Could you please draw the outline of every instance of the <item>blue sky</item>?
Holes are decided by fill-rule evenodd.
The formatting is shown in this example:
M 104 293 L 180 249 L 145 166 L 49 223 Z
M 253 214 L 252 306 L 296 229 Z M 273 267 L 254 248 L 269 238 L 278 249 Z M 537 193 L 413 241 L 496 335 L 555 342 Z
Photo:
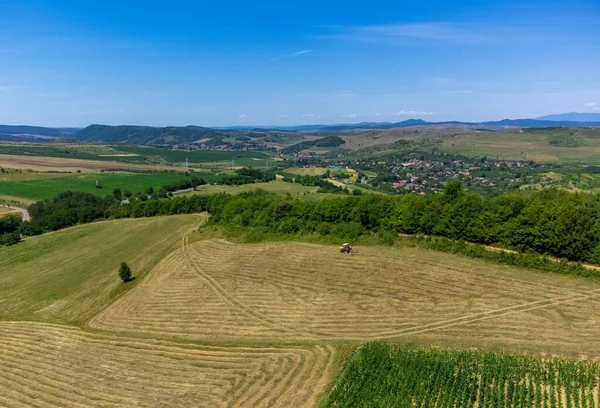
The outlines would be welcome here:
M 536 116 L 569 111 L 600 111 L 600 1 L 455 0 L 383 1 L 322 0 L 234 1 L 59 1 L 0 0 L 0 123 L 57 126 L 84 126 L 91 123 L 161 125 L 267 125 L 377 121 L 399 121 L 411 118 L 475 121 Z

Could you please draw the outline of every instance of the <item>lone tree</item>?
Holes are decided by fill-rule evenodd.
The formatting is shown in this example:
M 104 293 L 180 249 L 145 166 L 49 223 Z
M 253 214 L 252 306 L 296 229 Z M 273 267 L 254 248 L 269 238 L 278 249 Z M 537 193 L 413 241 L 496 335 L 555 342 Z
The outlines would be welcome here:
M 122 280 L 125 284 L 126 283 L 132 280 L 132 275 L 130 267 L 124 262 L 122 262 L 118 272 L 119 276 Z

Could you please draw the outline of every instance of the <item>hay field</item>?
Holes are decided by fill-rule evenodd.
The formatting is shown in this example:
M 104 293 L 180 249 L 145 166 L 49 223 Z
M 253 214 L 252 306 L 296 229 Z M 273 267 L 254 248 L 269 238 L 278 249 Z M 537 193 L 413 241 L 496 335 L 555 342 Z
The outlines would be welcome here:
M 174 335 L 197 340 L 251 342 L 278 341 L 387 340 L 417 342 L 421 344 L 488 347 L 511 346 L 513 350 L 537 350 L 567 354 L 600 355 L 592 339 L 600 337 L 600 318 L 595 311 L 600 304 L 600 282 L 587 279 L 527 271 L 422 249 L 373 247 L 365 247 L 355 256 L 340 255 L 335 246 L 294 243 L 277 243 L 242 245 L 219 240 L 200 241 L 190 244 L 184 239 L 181 248 L 164 259 L 136 289 L 118 300 L 90 321 L 92 327 L 108 330 Z
M 117 269 L 122 261 L 126 261 L 132 268 L 134 274 L 139 280 L 173 249 L 183 234 L 197 227 L 201 217 L 189 215 L 138 219 L 129 219 L 88 224 L 29 238 L 20 244 L 8 247 L 0 247 L 0 320 L 32 320 L 67 323 L 83 322 L 104 307 L 125 288 L 117 277 Z
M 107 334 L 86 332 L 79 329 L 29 322 L 0 322 L 0 406 L 11 407 L 263 407 L 289 407 L 316 406 L 324 390 L 334 374 L 337 350 L 330 346 L 317 346 L 274 348 L 227 347 L 196 346 Z

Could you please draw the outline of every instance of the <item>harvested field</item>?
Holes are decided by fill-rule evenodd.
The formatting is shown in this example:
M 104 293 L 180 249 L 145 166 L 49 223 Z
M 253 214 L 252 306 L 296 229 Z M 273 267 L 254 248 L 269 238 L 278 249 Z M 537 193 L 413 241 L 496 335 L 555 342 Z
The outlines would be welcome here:
M 355 257 L 338 254 L 337 247 L 299 243 L 277 243 L 242 245 L 213 240 L 189 244 L 184 240 L 182 248 L 170 255 L 152 271 L 144 283 L 114 303 L 91 321 L 92 327 L 123 331 L 134 331 L 214 341 L 221 340 L 247 342 L 315 340 L 369 340 L 382 339 L 457 346 L 500 347 L 511 345 L 518 350 L 534 349 L 568 355 L 583 353 L 600 356 L 592 339 L 600 337 L 600 319 L 594 311 L 600 304 L 600 282 L 582 278 L 516 269 L 462 257 L 413 248 L 364 247 Z
M 185 167 L 160 165 L 150 165 L 94 160 L 86 160 L 55 157 L 33 156 L 9 155 L 0 154 L 0 167 L 15 169 L 30 169 L 36 171 L 56 171 L 54 170 L 75 172 L 78 170 L 85 172 L 116 169 L 146 171 L 160 171 L 164 170 L 179 171 L 186 171 Z
M 316 346 L 281 348 L 221 347 L 198 346 L 86 332 L 79 329 L 29 322 L 0 322 L 0 406 L 13 407 L 274 407 L 315 406 L 333 374 L 336 363 L 336 350 L 330 346 Z

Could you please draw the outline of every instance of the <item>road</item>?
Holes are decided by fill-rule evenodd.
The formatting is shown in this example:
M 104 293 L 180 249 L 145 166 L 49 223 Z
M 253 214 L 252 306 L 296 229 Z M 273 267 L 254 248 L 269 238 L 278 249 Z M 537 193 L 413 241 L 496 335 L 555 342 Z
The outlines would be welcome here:
M 23 221 L 30 221 L 30 215 L 26 209 L 19 207 L 8 205 L 0 205 L 1 206 L 7 208 L 13 209 L 21 213 L 22 215 Z

